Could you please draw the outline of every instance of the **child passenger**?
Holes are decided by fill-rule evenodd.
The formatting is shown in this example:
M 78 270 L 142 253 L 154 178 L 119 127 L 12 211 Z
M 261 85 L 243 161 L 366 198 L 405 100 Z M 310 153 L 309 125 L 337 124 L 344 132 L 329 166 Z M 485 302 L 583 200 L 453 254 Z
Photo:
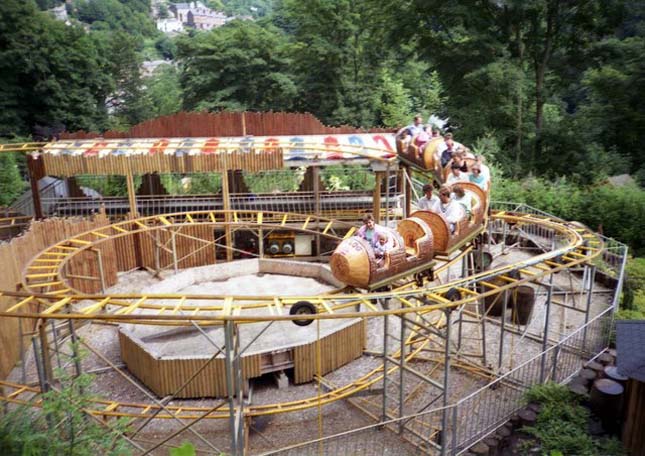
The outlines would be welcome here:
M 390 250 L 392 246 L 389 240 L 388 234 L 384 232 L 377 233 L 378 238 L 378 242 L 374 245 L 374 253 L 377 260 L 377 265 L 379 268 L 383 266 L 385 262 L 385 254 Z

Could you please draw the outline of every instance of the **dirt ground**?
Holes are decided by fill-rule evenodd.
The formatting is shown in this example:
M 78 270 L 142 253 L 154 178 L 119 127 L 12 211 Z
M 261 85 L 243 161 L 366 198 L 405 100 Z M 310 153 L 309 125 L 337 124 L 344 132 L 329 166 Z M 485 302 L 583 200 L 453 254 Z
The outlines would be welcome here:
M 324 436 L 337 434 L 372 424 L 381 416 L 383 408 L 383 382 L 379 381 L 357 397 L 338 401 L 320 408 L 315 406 L 298 412 L 256 417 L 247 421 L 248 454 L 258 454 Z M 482 341 L 482 324 L 475 323 L 452 324 L 451 343 L 455 364 L 475 363 L 503 373 L 540 353 L 546 314 L 546 289 L 534 285 L 537 296 L 530 323 L 524 326 L 513 325 L 509 311 L 505 323 L 505 335 L 501 338 L 501 317 L 493 317 L 485 326 L 485 345 Z M 367 343 L 362 357 L 325 376 L 324 381 L 278 388 L 272 374 L 253 380 L 247 403 L 254 405 L 278 403 L 314 397 L 330 388 L 347 385 L 385 364 L 381 355 L 385 343 L 391 357 L 401 348 L 401 318 L 387 317 L 387 338 L 384 334 L 385 317 L 367 318 Z M 156 278 L 143 270 L 119 276 L 119 282 L 107 293 L 150 292 L 161 289 L 165 292 L 269 295 L 290 293 L 294 295 L 324 293 L 334 287 L 313 279 L 273 276 L 242 275 L 222 280 L 195 280 L 169 291 L 170 272 Z M 443 358 L 444 343 L 440 337 L 431 336 L 415 360 L 407 364 L 417 373 L 394 371 L 387 376 L 386 407 L 393 418 L 401 412 L 405 415 L 441 406 L 441 392 L 428 379 L 441 383 L 444 375 Z M 122 370 L 123 375 L 107 368 L 105 361 L 89 352 L 82 362 L 82 369 L 96 376 L 92 388 L 97 395 L 121 402 L 150 402 L 151 392 L 129 374 L 120 357 L 117 325 L 92 322 L 78 329 L 78 335 Z M 374 454 L 370 449 L 378 442 L 379 454 L 397 455 L 415 454 L 419 451 L 394 432 L 377 432 L 371 430 L 328 445 L 323 454 L 334 454 L 334 445 L 357 454 Z M 187 429 L 167 443 L 175 445 L 186 439 L 205 452 L 230 451 L 229 420 L 204 420 L 191 427 L 198 435 Z M 558 340 L 581 326 L 586 318 L 585 313 L 552 305 L 548 329 L 549 338 Z M 487 379 L 474 375 L 467 369 L 453 367 L 449 372 L 449 402 L 453 402 L 486 385 Z M 554 276 L 556 298 L 574 308 L 584 309 L 587 297 L 561 291 L 580 288 L 581 275 L 563 272 Z M 137 436 L 137 443 L 147 448 L 186 425 L 175 420 L 152 420 Z M 156 350 L 175 355 L 195 345 L 205 346 L 200 334 L 192 333 L 186 338 L 178 337 L 162 341 Z M 258 349 L 265 349 L 292 336 L 295 327 L 289 321 L 275 326 L 275 331 L 260 339 Z M 32 353 L 28 353 L 23 369 L 19 367 L 12 372 L 10 380 L 38 384 Z M 597 284 L 591 302 L 590 318 L 606 309 L 611 294 Z M 504 256 L 498 247 L 494 264 L 514 262 L 530 257 L 533 253 L 516 249 Z M 213 407 L 219 399 L 171 400 L 168 405 Z M 155 327 L 133 328 L 124 329 L 140 332 L 139 337 L 154 335 Z M 445 280 L 460 274 L 460 267 L 454 266 L 440 279 Z M 441 327 L 442 316 L 438 313 L 424 317 Z M 65 342 L 57 349 L 69 354 L 70 346 Z M 464 310 L 475 314 L 481 310 L 477 305 Z M 167 448 L 163 447 L 152 454 L 168 454 Z M 390 301 L 390 308 L 400 307 L 400 302 Z M 404 404 L 399 403 L 399 391 L 403 392 Z M 309 450 L 301 449 L 291 454 L 305 454 Z M 393 367 L 392 360 L 385 360 L 387 368 Z M 65 368 L 66 357 L 62 355 L 60 363 Z M 480 356 L 484 347 L 486 356 L 485 362 Z M 57 365 L 59 356 L 53 355 L 53 362 Z M 409 326 L 404 336 L 411 335 Z M 473 318 L 464 313 L 463 319 Z

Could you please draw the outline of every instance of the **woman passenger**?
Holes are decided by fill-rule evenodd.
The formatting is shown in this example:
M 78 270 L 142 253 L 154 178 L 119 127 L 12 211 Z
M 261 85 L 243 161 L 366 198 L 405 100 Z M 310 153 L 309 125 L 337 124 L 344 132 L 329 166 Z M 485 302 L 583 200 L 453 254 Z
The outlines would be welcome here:
M 488 183 L 486 178 L 481 174 L 481 170 L 480 165 L 476 163 L 471 169 L 471 173 L 469 177 L 469 181 L 479 186 L 482 190 L 487 191 L 488 189 Z
M 364 225 L 359 229 L 356 235 L 357 236 L 365 240 L 373 247 L 378 243 L 378 239 L 377 234 L 382 232 L 386 232 L 386 228 L 376 224 L 373 215 L 370 213 L 368 213 L 363 216 L 363 221 Z
M 470 218 L 472 215 L 472 196 L 470 193 L 466 193 L 462 186 L 458 184 L 454 184 L 452 188 L 453 194 L 453 201 L 457 202 L 463 206 L 466 212 L 467 217 Z

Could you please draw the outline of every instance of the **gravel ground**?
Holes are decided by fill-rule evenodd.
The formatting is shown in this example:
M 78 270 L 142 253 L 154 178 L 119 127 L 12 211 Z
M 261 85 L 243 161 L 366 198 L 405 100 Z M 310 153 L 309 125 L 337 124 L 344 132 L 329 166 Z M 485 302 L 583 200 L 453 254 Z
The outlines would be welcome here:
M 248 443 L 250 453 L 254 454 L 312 439 L 321 435 L 331 435 L 375 423 L 359 407 L 377 416 L 382 413 L 382 380 L 351 400 L 339 401 L 319 409 L 315 407 L 298 412 L 253 418 L 250 422 Z M 441 406 L 440 390 L 423 380 L 420 376 L 443 382 L 444 366 L 431 360 L 443 361 L 443 342 L 434 336 L 419 359 L 407 364 L 417 373 L 397 371 L 388 375 L 388 408 L 393 417 L 399 412 L 398 393 L 401 380 L 404 396 L 403 413 L 408 414 Z M 531 336 L 542 337 L 546 312 L 544 293 L 537 298 L 530 325 L 516 328 L 527 333 L 523 336 L 506 333 L 500 345 L 500 316 L 486 324 L 486 365 L 496 370 L 500 347 L 504 350 L 501 372 L 507 371 L 541 352 L 541 342 L 533 340 Z M 325 376 L 325 381 L 336 386 L 346 385 L 383 365 L 383 358 L 375 355 L 383 351 L 383 317 L 368 319 L 366 345 L 367 355 Z M 253 381 L 251 401 L 255 405 L 285 402 L 315 396 L 319 390 L 318 383 L 290 386 L 279 390 L 269 375 Z M 148 402 L 145 387 L 136 388 L 115 371 L 98 372 L 92 389 L 103 397 L 124 402 Z M 415 449 L 393 433 L 366 431 L 343 443 L 342 449 L 350 448 L 358 454 L 370 454 L 375 443 L 384 449 L 382 454 L 415 454 Z M 78 334 L 113 363 L 121 365 L 117 335 L 118 326 L 90 323 L 78 329 Z M 108 291 L 113 294 L 153 290 L 172 274 L 166 271 L 158 279 L 143 270 L 121 275 L 119 283 Z M 486 380 L 463 369 L 454 368 L 450 370 L 449 391 L 450 403 L 458 400 L 486 384 Z M 550 314 L 549 336 L 558 339 L 572 332 L 586 320 L 583 313 L 553 307 Z M 220 450 L 229 451 L 228 420 L 204 420 L 193 427 Z M 461 352 L 464 359 L 480 363 L 476 358 L 465 356 L 481 350 L 481 324 L 463 324 Z M 146 426 L 138 437 L 147 441 L 156 441 L 180 429 L 182 424 L 173 420 L 155 420 Z M 400 346 L 400 318 L 390 317 L 388 321 L 388 353 L 394 353 Z M 555 276 L 555 284 L 562 288 L 579 287 L 580 276 L 563 272 Z M 106 367 L 105 362 L 89 352 L 83 361 L 83 370 L 90 371 Z M 610 294 L 594 294 L 591 315 L 595 315 L 607 307 Z M 212 406 L 218 403 L 217 399 L 171 401 L 171 405 L 192 406 Z M 184 431 L 170 442 L 175 444 L 188 439 L 202 449 L 207 446 L 189 431 Z M 32 353 L 28 353 L 25 367 L 27 382 L 37 382 Z M 515 250 L 508 255 L 498 257 L 496 261 L 512 262 L 528 257 L 531 253 Z M 413 425 L 421 431 L 441 417 L 434 415 Z M 567 304 L 582 308 L 586 302 L 584 296 L 567 297 Z M 443 276 L 442 280 L 460 275 L 460 267 L 454 266 Z M 238 282 L 238 288 L 250 289 L 249 294 L 256 294 L 250 286 L 248 278 Z M 11 373 L 10 381 L 20 381 L 23 372 L 18 368 Z M 504 389 L 489 393 L 498 401 L 504 402 Z M 441 322 L 442 313 L 426 315 L 428 321 Z M 458 331 L 452 330 L 451 344 L 456 350 Z M 213 282 L 207 292 L 213 292 L 220 282 Z M 333 455 L 333 441 L 324 453 Z M 395 308 L 401 304 L 394 300 L 388 305 Z M 307 283 L 304 290 L 310 290 L 314 284 Z M 166 448 L 154 454 L 167 454 Z M 509 314 L 506 324 L 512 327 Z M 61 350 L 69 352 L 70 348 L 66 346 Z M 468 309 L 476 312 L 476 305 Z M 290 330 L 289 325 L 280 331 Z M 596 283 L 596 290 L 603 289 Z M 294 290 L 293 294 L 305 294 Z M 545 291 L 536 287 L 537 292 Z

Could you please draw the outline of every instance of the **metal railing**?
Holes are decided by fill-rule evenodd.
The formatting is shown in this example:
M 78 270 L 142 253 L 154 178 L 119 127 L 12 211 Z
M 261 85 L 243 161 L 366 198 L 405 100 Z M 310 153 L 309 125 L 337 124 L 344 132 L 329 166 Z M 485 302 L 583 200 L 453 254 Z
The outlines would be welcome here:
M 459 454 L 506 422 L 525 405 L 525 394 L 531 387 L 548 382 L 564 383 L 576 374 L 588 360 L 594 359 L 608 347 L 614 313 L 618 306 L 624 279 L 624 271 L 628 249 L 624 244 L 600 235 L 603 242 L 603 254 L 600 258 L 605 271 L 615 279 L 612 296 L 609 306 L 576 330 L 548 348 L 495 380 L 448 407 L 438 408 L 311 441 L 267 453 L 265 455 L 351 454 L 362 455 L 408 455 L 417 454 L 421 451 L 431 454 Z M 551 218 L 558 218 L 527 205 L 501 202 L 492 204 L 495 209 L 536 214 Z M 426 433 L 418 440 L 409 426 L 401 426 L 411 422 L 421 423 L 413 429 L 426 429 Z M 441 430 L 443 413 L 448 413 L 449 417 L 446 428 Z M 420 446 L 410 447 L 409 442 L 419 444 L 419 440 L 423 442 Z M 404 440 L 397 435 L 401 429 Z M 394 432 L 382 432 L 385 427 Z M 445 441 L 444 449 L 438 444 Z
M 230 195 L 231 209 L 236 210 L 271 211 L 312 215 L 316 213 L 316 200 L 313 192 L 295 192 L 287 194 L 279 193 L 234 193 Z M 68 198 L 41 198 L 47 216 L 84 216 L 93 214 L 103 210 L 110 219 L 119 220 L 126 217 L 130 209 L 128 199 L 124 197 L 72 197 Z M 142 216 L 189 211 L 212 210 L 223 210 L 222 194 L 210 195 L 136 196 L 137 209 Z M 356 220 L 361 217 L 357 214 L 373 211 L 373 193 L 368 191 L 326 191 L 320 193 L 320 215 L 334 217 L 342 220 L 349 218 Z M 381 211 L 388 211 L 392 218 L 401 212 L 403 194 L 397 193 L 388 193 L 381 196 Z
M 457 454 L 482 438 L 510 419 L 524 404 L 525 393 L 533 386 L 551 381 L 558 383 L 565 382 L 577 373 L 586 361 L 594 358 L 608 346 L 609 336 L 613 315 L 613 308 L 607 308 L 606 310 L 559 342 L 511 371 L 461 400 L 452 406 L 452 438 L 450 454 Z

